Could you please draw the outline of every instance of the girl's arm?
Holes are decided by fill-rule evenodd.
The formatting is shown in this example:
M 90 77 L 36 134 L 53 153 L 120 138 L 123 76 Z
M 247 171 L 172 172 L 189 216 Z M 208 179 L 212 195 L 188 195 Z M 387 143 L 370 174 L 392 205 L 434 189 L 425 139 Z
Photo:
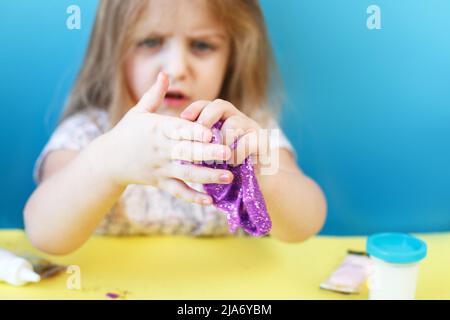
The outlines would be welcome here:
M 311 179 L 303 174 L 298 167 L 289 151 L 280 147 L 279 152 L 279 169 L 276 174 L 270 175 L 263 175 L 257 170 L 257 179 L 265 199 L 268 211 L 272 221 L 272 229 L 271 234 L 279 240 L 287 242 L 296 242 L 303 241 L 319 232 L 325 222 L 326 212 L 326 200 L 319 186 Z
M 91 235 L 102 218 L 111 208 L 124 190 L 123 186 L 112 180 L 106 170 L 104 155 L 109 154 L 106 150 L 107 146 L 103 135 L 95 140 L 85 149 L 79 153 L 72 151 L 54 151 L 48 155 L 43 168 L 43 181 L 30 197 L 24 209 L 25 228 L 28 236 L 33 245 L 42 250 L 52 254 L 66 254 L 81 246 Z
M 41 250 L 55 254 L 66 254 L 81 246 L 94 231 L 99 222 L 119 198 L 127 185 L 132 184 L 150 185 L 164 190 L 187 201 L 202 204 L 211 204 L 212 200 L 208 195 L 190 188 L 185 182 L 200 183 L 219 183 L 226 184 L 232 181 L 232 173 L 227 170 L 203 168 L 194 165 L 180 164 L 177 160 L 192 162 L 203 160 L 226 160 L 232 154 L 229 147 L 210 143 L 212 136 L 211 130 L 199 124 L 174 117 L 159 115 L 154 112 L 163 100 L 168 88 L 168 75 L 160 74 L 156 83 L 142 98 L 138 104 L 130 110 L 113 129 L 94 140 L 80 153 L 65 151 L 55 151 L 49 154 L 43 168 L 44 180 L 33 193 L 25 206 L 24 213 L 26 232 L 32 243 Z

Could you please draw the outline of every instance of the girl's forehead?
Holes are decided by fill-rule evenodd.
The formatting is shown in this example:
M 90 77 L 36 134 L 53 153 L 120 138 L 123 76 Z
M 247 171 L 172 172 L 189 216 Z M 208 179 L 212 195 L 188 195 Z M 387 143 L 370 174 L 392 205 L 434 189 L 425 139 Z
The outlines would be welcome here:
M 208 0 L 149 0 L 146 9 L 137 25 L 137 33 L 149 33 L 149 32 L 161 34 L 183 33 L 192 34 L 198 33 L 201 34 L 205 33 L 214 34 L 225 36 L 225 30 L 215 14 L 207 3 Z

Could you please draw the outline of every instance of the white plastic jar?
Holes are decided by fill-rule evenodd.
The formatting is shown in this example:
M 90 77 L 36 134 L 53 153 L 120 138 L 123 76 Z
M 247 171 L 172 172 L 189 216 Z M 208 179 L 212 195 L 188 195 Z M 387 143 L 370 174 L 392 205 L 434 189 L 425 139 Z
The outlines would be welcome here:
M 416 286 L 419 268 L 419 262 L 426 257 L 427 249 L 425 242 L 415 237 L 401 233 L 383 233 L 370 236 L 367 241 L 367 252 L 370 256 L 371 260 L 371 271 L 369 277 L 369 300 L 411 300 L 415 298 Z

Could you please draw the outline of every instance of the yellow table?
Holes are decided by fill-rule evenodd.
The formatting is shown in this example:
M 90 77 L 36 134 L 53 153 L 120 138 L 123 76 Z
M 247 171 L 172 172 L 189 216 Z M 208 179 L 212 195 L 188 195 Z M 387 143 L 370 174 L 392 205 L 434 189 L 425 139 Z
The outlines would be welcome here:
M 75 253 L 62 257 L 51 257 L 34 250 L 21 230 L 0 230 L 0 247 L 16 251 L 38 254 L 59 263 L 80 266 L 81 290 L 67 289 L 67 282 L 71 274 L 63 273 L 54 278 L 21 287 L 14 287 L 0 282 L 0 299 L 110 299 L 105 295 L 109 292 L 118 293 L 122 299 L 367 299 L 367 290 L 358 295 L 344 295 L 319 289 L 319 285 L 342 260 L 348 249 L 365 250 L 365 237 L 316 237 L 300 244 L 285 244 L 271 238 L 200 238 L 178 237 L 94 237 Z M 421 263 L 417 294 L 417 299 L 450 299 L 450 233 L 440 234 L 417 235 L 427 242 L 429 251 L 426 259 Z

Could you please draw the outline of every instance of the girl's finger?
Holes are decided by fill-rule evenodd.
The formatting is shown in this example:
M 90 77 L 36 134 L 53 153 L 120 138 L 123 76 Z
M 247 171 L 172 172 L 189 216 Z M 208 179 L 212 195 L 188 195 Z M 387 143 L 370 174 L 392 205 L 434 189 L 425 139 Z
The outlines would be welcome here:
M 227 145 L 231 147 L 234 142 L 240 137 L 244 135 L 253 130 L 257 130 L 259 128 L 251 121 L 247 117 L 237 116 L 232 116 L 226 119 L 221 128 L 221 135 L 223 138 L 223 144 Z
M 160 182 L 159 187 L 164 190 L 168 192 L 175 197 L 193 203 L 205 205 L 209 205 L 212 204 L 212 198 L 205 193 L 200 192 L 188 186 L 187 184 L 180 180 L 171 178 L 164 180 Z
M 215 184 L 228 184 L 232 182 L 234 178 L 232 172 L 228 171 L 229 170 L 215 169 L 189 164 L 182 164 L 174 162 L 167 167 L 167 171 L 165 174 L 170 177 L 193 183 L 206 184 L 214 183 Z
M 238 115 L 242 114 L 239 110 L 234 107 L 230 102 L 224 100 L 218 99 L 210 103 L 206 104 L 199 104 L 192 107 L 197 109 L 189 110 L 187 111 L 192 112 L 196 115 L 199 114 L 196 121 L 206 127 L 211 128 L 218 120 L 225 119 L 233 115 Z
M 155 112 L 162 103 L 167 92 L 169 85 L 169 80 L 167 74 L 160 72 L 155 83 L 142 97 L 138 103 L 135 107 L 136 110 L 144 112 Z
M 177 141 L 173 140 L 171 141 L 170 152 L 171 152 L 170 157 L 171 160 L 182 160 L 192 162 L 199 161 L 225 161 L 229 159 L 231 155 L 231 148 L 227 146 L 220 144 L 208 143 L 204 143 L 193 141 L 183 140 Z
M 218 121 L 222 119 L 226 119 L 234 115 L 241 115 L 240 111 L 234 107 L 234 105 L 227 101 L 218 99 L 212 102 L 204 107 L 197 119 L 197 122 L 209 128 L 210 128 Z
M 259 149 L 258 140 L 258 136 L 257 131 L 252 131 L 240 137 L 237 143 L 236 147 L 233 151 L 231 156 L 230 163 L 232 166 L 236 166 L 242 164 L 247 157 L 251 155 L 257 155 Z
M 211 101 L 207 100 L 199 100 L 194 102 L 187 107 L 181 112 L 180 117 L 187 120 L 191 121 L 195 121 L 200 114 L 203 109 L 207 104 L 211 103 Z
M 173 118 L 173 120 L 168 122 L 163 126 L 164 134 L 167 138 L 174 140 L 186 140 L 202 142 L 206 143 L 210 142 L 212 138 L 212 134 L 211 129 L 207 128 L 199 123 L 189 121 L 183 119 Z

